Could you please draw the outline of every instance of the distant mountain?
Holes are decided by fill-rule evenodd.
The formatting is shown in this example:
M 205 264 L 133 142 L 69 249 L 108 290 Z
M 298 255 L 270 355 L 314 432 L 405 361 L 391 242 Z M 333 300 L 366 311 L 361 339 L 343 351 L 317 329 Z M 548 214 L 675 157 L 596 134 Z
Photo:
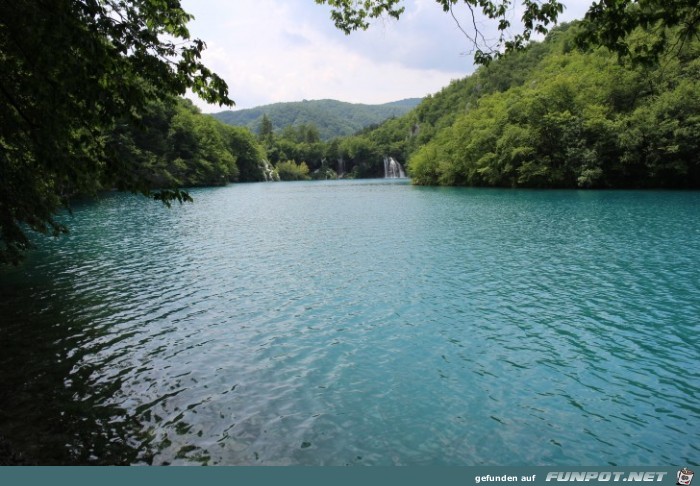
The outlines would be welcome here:
M 418 98 L 411 98 L 379 105 L 354 104 L 332 100 L 306 100 L 299 102 L 278 103 L 254 108 L 234 111 L 225 111 L 211 115 L 222 122 L 231 125 L 249 127 L 254 133 L 258 131 L 263 115 L 267 115 L 273 125 L 274 130 L 278 131 L 289 125 L 314 124 L 318 129 L 322 140 L 329 140 L 335 137 L 351 135 L 369 126 L 378 124 L 388 119 L 401 116 L 417 106 L 422 100 Z

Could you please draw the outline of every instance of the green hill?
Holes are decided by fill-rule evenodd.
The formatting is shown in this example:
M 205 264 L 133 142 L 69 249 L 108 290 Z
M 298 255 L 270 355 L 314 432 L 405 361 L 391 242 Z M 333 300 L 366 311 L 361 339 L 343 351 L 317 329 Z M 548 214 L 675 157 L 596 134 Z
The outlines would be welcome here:
M 278 132 L 288 126 L 296 126 L 312 124 L 317 127 L 322 140 L 329 140 L 336 137 L 351 135 L 369 126 L 378 124 L 390 118 L 402 116 L 419 104 L 421 100 L 417 98 L 412 98 L 379 105 L 354 104 L 332 100 L 305 100 L 301 102 L 279 103 L 248 109 L 219 112 L 211 116 L 224 123 L 231 125 L 249 127 L 254 133 L 258 132 L 263 115 L 267 115 L 273 125 L 274 130 Z
M 382 172 L 383 158 L 390 155 L 406 166 L 415 184 L 516 187 L 605 188 L 700 187 L 700 41 L 692 38 L 672 45 L 672 49 L 662 54 L 658 63 L 644 65 L 632 63 L 603 48 L 582 52 L 576 46 L 578 22 L 555 28 L 543 43 L 534 43 L 525 51 L 512 53 L 478 70 L 471 76 L 454 82 L 436 94 L 425 98 L 419 106 L 407 114 L 339 142 L 339 155 L 348 167 L 358 166 L 361 174 L 377 175 Z M 651 34 L 635 30 L 628 39 L 635 46 L 652 45 L 657 35 L 675 36 L 673 31 Z

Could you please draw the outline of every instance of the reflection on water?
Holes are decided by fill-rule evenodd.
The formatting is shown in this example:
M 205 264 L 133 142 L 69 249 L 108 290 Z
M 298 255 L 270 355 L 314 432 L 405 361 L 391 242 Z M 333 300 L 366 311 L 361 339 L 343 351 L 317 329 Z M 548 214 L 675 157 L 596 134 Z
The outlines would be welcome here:
M 196 204 L 169 210 L 135 197 L 117 194 L 76 209 L 68 222 L 73 232 L 63 239 L 43 241 L 21 268 L 0 270 L 0 365 L 0 433 L 19 451 L 40 464 L 109 464 L 504 465 L 697 464 L 700 415 L 699 329 L 700 194 L 695 192 L 577 192 L 415 188 L 401 181 L 335 181 L 323 183 L 250 184 L 195 191 Z

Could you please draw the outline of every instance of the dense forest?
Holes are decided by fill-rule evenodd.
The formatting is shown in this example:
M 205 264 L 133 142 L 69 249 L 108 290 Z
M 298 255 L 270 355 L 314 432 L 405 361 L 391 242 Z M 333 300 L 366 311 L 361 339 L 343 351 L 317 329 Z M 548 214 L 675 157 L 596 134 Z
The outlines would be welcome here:
M 700 43 L 695 38 L 667 49 L 655 63 L 631 62 L 604 48 L 580 50 L 576 45 L 582 29 L 579 22 L 556 27 L 543 41 L 484 65 L 471 76 L 458 80 L 423 101 L 409 113 L 366 128 L 353 135 L 325 141 L 314 123 L 290 123 L 278 127 L 271 117 L 263 115 L 253 136 L 246 128 L 226 126 L 200 114 L 189 104 L 181 101 L 168 111 L 161 107 L 157 116 L 143 122 L 151 128 L 135 137 L 145 153 L 150 153 L 144 142 L 153 145 L 159 162 L 138 163 L 152 169 L 154 183 L 184 186 L 242 181 L 323 179 L 341 177 L 382 177 L 384 157 L 391 156 L 405 164 L 415 184 L 468 185 L 512 187 L 602 188 L 700 187 Z M 646 45 L 653 42 L 652 34 L 635 31 L 629 41 Z M 166 152 L 159 146 L 172 147 Z
M 219 112 L 211 116 L 229 125 L 244 126 L 255 132 L 259 131 L 264 117 L 268 119 L 278 131 L 289 126 L 316 125 L 321 140 L 326 141 L 338 137 L 351 135 L 371 125 L 376 125 L 390 118 L 402 116 L 419 104 L 421 100 L 417 98 L 413 98 L 377 105 L 357 104 L 331 100 L 306 100 L 299 102 L 278 103 L 247 109 Z
M 351 136 L 324 141 L 316 123 L 300 123 L 298 118 L 278 127 L 273 118 L 263 114 L 254 133 L 247 128 L 231 126 L 201 114 L 189 101 L 179 99 L 169 103 L 151 103 L 138 128 L 113 130 L 111 137 L 123 151 L 123 158 L 132 161 L 134 173 L 145 177 L 153 187 L 187 187 L 249 181 L 324 179 L 342 177 L 382 177 L 385 157 L 390 156 L 406 164 L 414 184 L 573 188 L 700 187 L 700 41 L 690 41 L 662 55 L 657 63 L 643 64 L 622 60 L 608 49 L 580 50 L 575 46 L 581 24 L 575 23 L 556 27 L 544 41 L 494 61 L 428 97 L 406 115 L 367 127 Z M 638 42 L 649 42 L 649 34 L 636 33 Z M 319 105 L 309 101 L 296 106 Z
M 138 0 L 62 0 L 49 2 L 0 2 L 0 263 L 19 262 L 24 251 L 31 246 L 29 232 L 60 234 L 68 229 L 54 218 L 77 195 L 94 195 L 105 189 L 117 188 L 141 193 L 166 202 L 187 200 L 189 196 L 174 185 L 184 174 L 203 181 L 213 176 L 205 166 L 189 170 L 175 170 L 170 174 L 154 174 L 162 162 L 157 151 L 153 154 L 143 152 L 140 131 L 156 135 L 167 127 L 145 127 L 152 120 L 179 120 L 173 99 L 190 91 L 210 103 L 232 106 L 226 82 L 200 62 L 205 43 L 191 37 L 186 25 L 193 17 L 183 10 L 178 1 Z M 173 186 L 152 191 L 155 181 L 172 176 Z M 230 169 L 216 176 L 218 181 L 230 175 L 231 160 L 222 163 Z M 158 103 L 166 106 L 162 117 Z M 189 154 L 183 153 L 180 159 L 187 160 Z M 162 154 L 170 149 L 159 147 Z
M 149 187 L 156 188 L 207 186 L 223 185 L 229 182 L 250 179 L 258 180 L 265 156 L 264 151 L 249 131 L 243 128 L 225 125 L 200 113 L 189 100 L 175 98 L 167 102 L 151 102 L 138 125 L 117 124 L 108 134 L 109 143 L 114 145 L 120 156 L 132 162 L 134 174 L 148 181 Z
M 164 102 L 154 101 L 149 103 L 145 113 L 136 125 L 116 124 L 108 133 L 107 144 L 113 146 L 119 157 L 131 162 L 134 177 L 146 181 L 147 187 L 152 189 L 226 185 L 231 182 L 251 182 L 337 178 L 337 173 L 325 165 L 328 158 L 336 158 L 337 143 L 325 143 L 321 141 L 318 128 L 313 124 L 287 125 L 276 131 L 268 118 L 256 135 L 245 127 L 228 125 L 202 113 L 188 99 L 174 98 Z M 102 189 L 111 189 L 107 184 Z
M 700 42 L 695 38 L 680 41 L 661 53 L 657 62 L 642 63 L 623 58 L 604 48 L 581 50 L 576 47 L 582 24 L 575 23 L 555 28 L 542 43 L 531 44 L 526 50 L 509 54 L 479 69 L 471 76 L 455 82 L 422 102 L 416 109 L 404 117 L 389 121 L 376 129 L 339 141 L 343 154 L 349 161 L 379 166 L 384 153 L 406 163 L 414 183 L 425 184 L 519 187 L 604 188 L 700 187 Z M 630 44 L 651 45 L 659 34 L 674 38 L 673 31 L 651 34 L 635 31 L 629 38 Z
M 417 184 L 480 185 L 516 187 L 597 187 L 601 188 L 700 187 L 700 42 L 690 42 L 662 56 L 659 63 L 649 66 L 620 62 L 605 49 L 582 53 L 574 48 L 577 26 L 567 26 L 554 31 L 543 45 L 532 49 L 529 68 L 518 70 L 521 80 L 508 77 L 491 78 L 487 69 L 468 83 L 470 92 L 488 91 L 485 95 L 460 98 L 459 105 L 462 109 L 449 124 L 411 155 L 409 168 Z M 537 61 L 537 49 L 544 49 L 547 53 Z M 512 56 L 526 60 L 528 54 Z

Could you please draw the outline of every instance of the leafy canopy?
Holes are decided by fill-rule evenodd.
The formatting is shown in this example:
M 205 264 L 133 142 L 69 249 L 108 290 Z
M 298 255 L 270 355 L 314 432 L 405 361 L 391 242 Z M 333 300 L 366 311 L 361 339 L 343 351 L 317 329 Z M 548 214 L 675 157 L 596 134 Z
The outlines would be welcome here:
M 680 27 L 678 37 L 672 40 L 676 46 L 682 47 L 685 42 L 697 36 L 700 28 L 700 8 L 698 0 L 602 0 L 592 3 L 586 16 L 586 26 L 578 40 L 581 47 L 604 46 L 622 55 L 644 63 L 655 62 L 671 40 L 661 34 L 666 27 Z M 555 24 L 565 7 L 565 3 L 554 0 L 435 0 L 445 12 L 449 12 L 456 20 L 453 9 L 462 3 L 471 13 L 472 25 L 466 30 L 459 26 L 472 45 L 476 64 L 486 64 L 504 53 L 525 48 L 534 33 L 547 34 L 551 25 Z M 385 15 L 397 19 L 404 13 L 403 0 L 315 0 L 319 4 L 328 4 L 331 8 L 331 18 L 339 29 L 348 34 L 358 29 L 368 29 L 371 20 Z M 660 34 L 652 44 L 632 46 L 628 45 L 626 38 L 637 26 Z M 491 44 L 480 30 L 477 16 L 478 12 L 496 23 L 499 36 L 495 44 Z M 510 36 L 512 10 L 519 5 L 522 11 L 522 30 L 514 35 Z
M 691 41 L 700 39 L 700 2 L 696 0 L 601 0 L 591 6 L 586 15 L 582 33 L 577 40 L 581 47 L 601 45 L 615 52 L 622 58 L 628 57 L 637 63 L 649 65 L 654 64 L 667 49 L 680 53 L 685 45 Z M 648 42 L 630 42 L 629 37 L 637 27 L 653 35 Z M 672 32 L 667 29 L 674 26 Z
M 584 52 L 571 48 L 581 23 L 577 23 L 552 32 L 545 43 L 535 47 L 545 50 L 545 56 L 532 56 L 533 49 L 496 61 L 458 85 L 457 93 L 446 90 L 433 99 L 449 97 L 457 109 L 434 120 L 434 135 L 410 154 L 407 167 L 415 184 L 557 188 L 700 188 L 700 90 L 700 41 L 689 43 L 679 52 L 662 52 L 661 62 L 653 66 L 620 63 L 614 54 L 602 49 Z M 527 56 L 530 65 L 524 78 L 511 83 L 504 90 L 492 88 L 501 85 L 500 78 Z M 656 41 L 651 34 L 636 32 L 627 40 L 633 44 L 643 40 L 650 44 Z M 429 117 L 423 116 L 423 125 L 430 125 Z M 432 108 L 426 105 L 424 113 L 431 114 Z M 505 63 L 504 69 L 493 69 Z
M 473 19 L 472 28 L 469 32 L 460 27 L 473 46 L 475 61 L 483 64 L 500 55 L 502 49 L 509 51 L 523 48 L 529 41 L 533 33 L 547 34 L 549 24 L 555 23 L 564 6 L 558 0 L 523 0 L 519 2 L 512 0 L 463 0 Z M 398 19 L 404 13 L 403 0 L 366 0 L 359 2 L 352 0 L 315 0 L 319 4 L 327 4 L 332 7 L 331 18 L 339 29 L 348 34 L 358 29 L 368 29 L 371 19 L 386 15 Z M 476 15 L 479 10 L 488 18 L 496 21 L 500 35 L 495 45 L 490 44 L 477 26 Z M 522 32 L 510 37 L 507 33 L 512 26 L 510 19 L 513 6 L 521 2 L 523 9 L 522 21 L 523 25 Z M 453 12 L 454 6 L 460 4 L 459 0 L 435 0 L 445 12 L 449 12 L 456 19 Z
M 201 63 L 201 54 L 206 45 L 200 40 L 191 38 L 186 26 L 191 17 L 182 9 L 178 0 L 72 0 L 28 1 L 0 1 L 0 262 L 16 262 L 29 244 L 26 229 L 58 233 L 66 230 L 52 218 L 57 210 L 77 194 L 90 194 L 102 189 L 116 188 L 149 194 L 166 202 L 190 199 L 187 194 L 174 188 L 151 194 L 148 180 L 141 176 L 135 161 L 123 157 L 123 148 L 108 133 L 118 126 L 141 127 L 150 100 L 167 101 L 190 90 L 211 103 L 232 105 L 225 82 Z

